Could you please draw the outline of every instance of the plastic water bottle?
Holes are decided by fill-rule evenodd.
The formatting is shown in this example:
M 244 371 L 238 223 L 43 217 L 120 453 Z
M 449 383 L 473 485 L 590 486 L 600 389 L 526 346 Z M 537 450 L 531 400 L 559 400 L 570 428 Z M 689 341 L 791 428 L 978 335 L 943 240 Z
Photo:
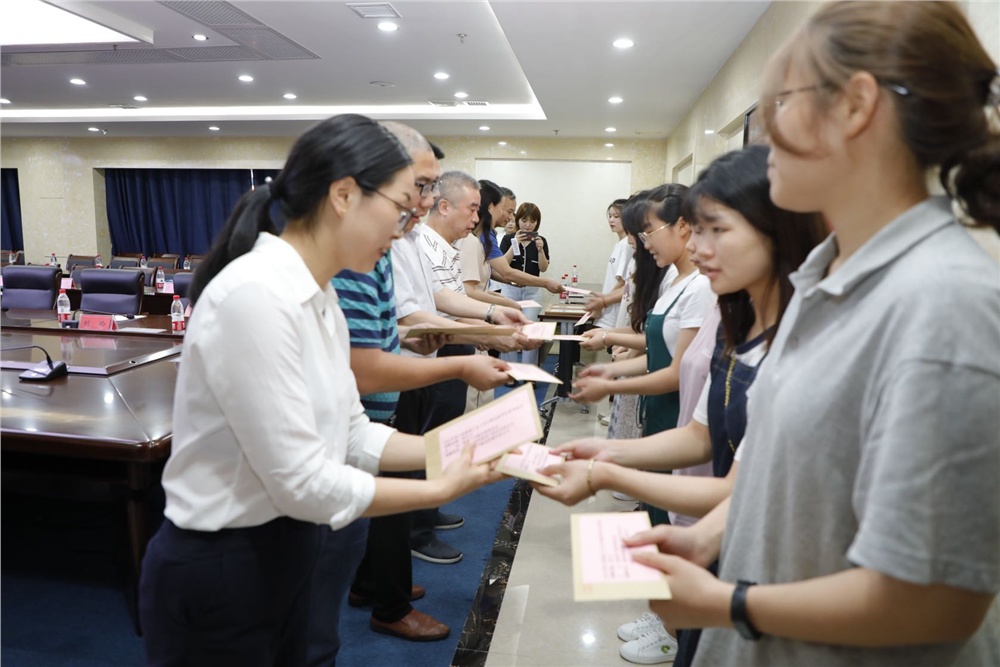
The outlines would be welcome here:
M 185 329 L 185 324 L 184 309 L 179 295 L 175 294 L 173 297 L 170 310 L 172 329 L 172 333 L 182 333 Z
M 58 266 L 58 261 L 55 253 L 54 252 L 50 254 L 50 256 L 48 264 L 50 266 Z
M 144 255 L 140 256 L 139 264 L 140 268 L 147 268 L 147 261 Z
M 9 254 L 8 260 L 8 264 L 11 265 L 15 264 L 16 258 L 16 253 L 12 250 Z
M 157 292 L 162 292 L 164 289 L 165 279 L 165 275 L 163 271 L 162 267 L 157 267 L 155 278 L 155 287 Z
M 100 254 L 96 254 L 95 264 L 95 268 L 103 268 L 103 265 Z
M 71 317 L 71 308 L 70 301 L 65 289 L 60 289 L 56 301 L 58 322 L 69 321 Z
M 560 303 L 566 303 L 568 298 L 568 293 L 566 289 L 566 284 L 568 276 L 567 274 L 563 274 L 561 281 L 562 289 L 559 295 L 559 299 Z
M 572 268 L 572 277 L 571 281 L 573 287 L 576 287 L 578 283 L 578 269 L 575 263 Z
M 191 269 L 191 263 L 190 256 L 186 255 L 183 262 L 183 270 L 188 271 L 192 270 Z

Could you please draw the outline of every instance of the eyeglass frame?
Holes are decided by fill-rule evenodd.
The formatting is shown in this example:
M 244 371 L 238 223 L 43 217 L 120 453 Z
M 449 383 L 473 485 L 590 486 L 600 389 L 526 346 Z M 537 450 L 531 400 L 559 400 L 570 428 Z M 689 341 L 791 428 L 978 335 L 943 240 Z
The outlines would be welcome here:
M 639 239 L 644 245 L 648 245 L 649 238 L 656 233 L 668 227 L 673 226 L 669 223 L 664 223 L 662 226 L 650 232 L 638 232 L 637 235 Z
M 440 177 L 431 182 L 427 183 L 415 183 L 415 185 L 418 189 L 418 194 L 421 199 L 437 192 L 440 190 Z
M 824 88 L 834 87 L 832 83 L 824 83 L 816 84 L 783 90 L 774 94 L 772 103 L 776 111 L 783 107 L 783 99 L 795 93 L 813 91 L 817 91 Z M 904 86 L 888 82 L 878 81 L 879 85 L 901 96 L 905 97 L 910 95 L 910 91 Z
M 399 231 L 403 231 L 411 221 L 417 216 L 417 212 L 416 208 L 408 208 L 391 197 L 378 190 L 373 190 L 374 193 L 379 195 L 392 203 L 400 210 L 400 214 L 398 222 L 397 221 Z

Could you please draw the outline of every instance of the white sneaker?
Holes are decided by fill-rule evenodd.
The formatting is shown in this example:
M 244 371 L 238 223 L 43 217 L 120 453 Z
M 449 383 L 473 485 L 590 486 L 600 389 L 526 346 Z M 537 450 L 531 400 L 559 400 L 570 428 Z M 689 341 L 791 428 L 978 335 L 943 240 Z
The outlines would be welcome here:
M 642 615 L 633 621 L 623 624 L 618 628 L 617 633 L 618 637 L 623 641 L 633 641 L 654 630 L 663 630 L 663 625 L 659 616 L 650 612 L 644 612 Z
M 610 495 L 616 500 L 630 502 L 634 502 L 638 499 L 635 498 L 620 492 L 615 491 Z
M 635 640 L 627 642 L 620 647 L 620 657 L 632 663 L 649 665 L 650 664 L 673 663 L 677 653 L 677 642 L 662 627 L 649 632 Z

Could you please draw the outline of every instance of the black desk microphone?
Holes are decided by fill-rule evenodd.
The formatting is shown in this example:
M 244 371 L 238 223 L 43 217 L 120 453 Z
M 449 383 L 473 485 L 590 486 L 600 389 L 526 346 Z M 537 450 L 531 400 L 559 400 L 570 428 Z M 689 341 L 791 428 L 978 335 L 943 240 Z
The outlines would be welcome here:
M 25 381 L 42 382 L 53 380 L 68 374 L 68 367 L 65 362 L 61 360 L 53 362 L 48 352 L 43 347 L 36 345 L 29 345 L 25 346 L 20 346 L 3 348 L 2 352 L 25 349 L 40 349 L 45 355 L 46 361 L 41 363 L 19 375 L 20 379 Z

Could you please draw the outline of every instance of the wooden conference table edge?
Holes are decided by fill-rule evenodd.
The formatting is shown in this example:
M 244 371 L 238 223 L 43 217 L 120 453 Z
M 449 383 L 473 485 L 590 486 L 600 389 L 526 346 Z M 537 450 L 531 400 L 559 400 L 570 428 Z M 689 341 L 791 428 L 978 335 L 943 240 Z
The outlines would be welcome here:
M 573 334 L 573 324 L 581 318 L 586 312 L 581 304 L 551 303 L 543 309 L 539 316 L 540 321 L 554 321 L 560 324 L 560 334 Z M 579 345 L 577 341 L 559 341 L 559 366 L 557 375 L 562 382 L 556 389 L 556 396 L 560 399 L 569 400 L 568 396 L 571 385 L 572 387 L 574 357 L 573 350 Z

